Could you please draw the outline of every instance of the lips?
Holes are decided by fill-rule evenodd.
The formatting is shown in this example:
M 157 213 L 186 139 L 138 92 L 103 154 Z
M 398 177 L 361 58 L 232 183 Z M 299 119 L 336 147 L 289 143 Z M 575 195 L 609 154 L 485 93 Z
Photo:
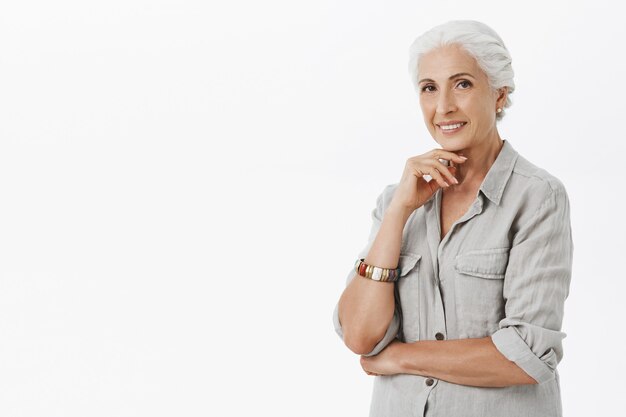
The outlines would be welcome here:
M 453 134 L 463 129 L 467 123 L 467 122 L 460 121 L 458 122 L 451 122 L 453 123 L 448 122 L 438 125 L 440 130 L 444 135 L 448 135 Z M 441 127 L 443 126 L 449 126 L 458 125 L 460 124 L 461 125 L 457 127 L 452 129 L 445 129 Z

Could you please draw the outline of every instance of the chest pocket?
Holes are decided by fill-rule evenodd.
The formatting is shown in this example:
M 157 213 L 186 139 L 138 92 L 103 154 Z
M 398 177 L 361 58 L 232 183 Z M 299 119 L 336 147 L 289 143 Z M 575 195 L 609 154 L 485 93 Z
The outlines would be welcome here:
M 401 315 L 401 325 L 402 333 L 401 340 L 408 342 L 413 342 L 418 340 L 419 336 L 419 305 L 420 265 L 421 255 L 408 252 L 401 252 L 399 259 L 400 277 L 396 284 L 395 301 L 400 307 Z
M 459 337 L 466 338 L 484 337 L 490 335 L 498 329 L 498 323 L 504 316 L 504 309 L 505 301 L 502 294 L 510 248 L 489 248 L 469 251 L 456 256 L 454 265 L 456 273 L 455 282 L 455 298 Z

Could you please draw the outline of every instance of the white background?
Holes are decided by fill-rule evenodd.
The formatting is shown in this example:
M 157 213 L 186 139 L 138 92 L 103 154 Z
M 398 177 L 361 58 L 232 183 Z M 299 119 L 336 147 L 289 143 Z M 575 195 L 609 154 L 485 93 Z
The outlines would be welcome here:
M 407 50 L 414 38 L 432 26 L 454 19 L 477 19 L 498 31 L 512 55 L 517 89 L 499 131 L 523 156 L 561 179 L 569 192 L 575 248 L 574 271 L 563 328 L 567 335 L 560 369 L 565 416 L 616 415 L 623 404 L 625 360 L 623 218 L 625 77 L 623 15 L 611 1 L 546 1 L 515 3 L 496 1 L 233 1 L 229 2 L 132 0 L 90 1 L 2 1 L 0 8 L 0 416 L 124 416 L 367 415 L 373 379 L 361 370 L 357 357 L 346 348 L 333 330 L 332 313 L 357 254 L 366 242 L 374 200 L 385 185 L 398 181 L 407 158 L 438 147 L 427 131 L 407 73 Z

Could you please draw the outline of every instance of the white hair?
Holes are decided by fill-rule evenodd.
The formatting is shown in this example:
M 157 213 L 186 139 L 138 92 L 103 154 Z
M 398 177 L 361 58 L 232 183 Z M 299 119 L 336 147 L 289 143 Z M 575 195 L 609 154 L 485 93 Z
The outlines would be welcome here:
M 409 75 L 416 91 L 419 95 L 418 74 L 419 61 L 423 55 L 436 48 L 452 44 L 457 44 L 475 58 L 479 67 L 484 71 L 488 78 L 490 87 L 494 90 L 504 87 L 508 87 L 508 93 L 506 101 L 503 107 L 510 107 L 512 103 L 510 95 L 515 90 L 514 73 L 511 63 L 512 59 L 504 43 L 500 37 L 492 28 L 481 22 L 473 20 L 452 20 L 432 28 L 415 39 L 409 49 Z M 501 120 L 505 113 L 504 109 L 500 113 L 496 113 L 496 121 Z

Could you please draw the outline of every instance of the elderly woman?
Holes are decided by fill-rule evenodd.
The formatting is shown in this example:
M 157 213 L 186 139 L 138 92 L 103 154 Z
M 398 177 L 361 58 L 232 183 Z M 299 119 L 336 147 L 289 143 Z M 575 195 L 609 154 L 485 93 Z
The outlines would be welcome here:
M 483 23 L 463 20 L 437 26 L 417 38 L 410 48 L 410 76 L 418 94 L 424 120 L 434 140 L 442 147 L 408 159 L 399 182 L 384 187 L 371 214 L 373 222 L 368 241 L 347 277 L 346 287 L 334 311 L 334 328 L 350 350 L 360 355 L 363 371 L 375 377 L 369 416 L 401 417 L 406 416 L 476 417 L 493 416 L 562 416 L 558 366 L 563 354 L 561 325 L 571 277 L 573 246 L 568 195 L 561 181 L 519 154 L 509 140 L 500 139 L 497 124 L 511 103 L 508 95 L 514 91 L 512 60 L 500 36 Z

